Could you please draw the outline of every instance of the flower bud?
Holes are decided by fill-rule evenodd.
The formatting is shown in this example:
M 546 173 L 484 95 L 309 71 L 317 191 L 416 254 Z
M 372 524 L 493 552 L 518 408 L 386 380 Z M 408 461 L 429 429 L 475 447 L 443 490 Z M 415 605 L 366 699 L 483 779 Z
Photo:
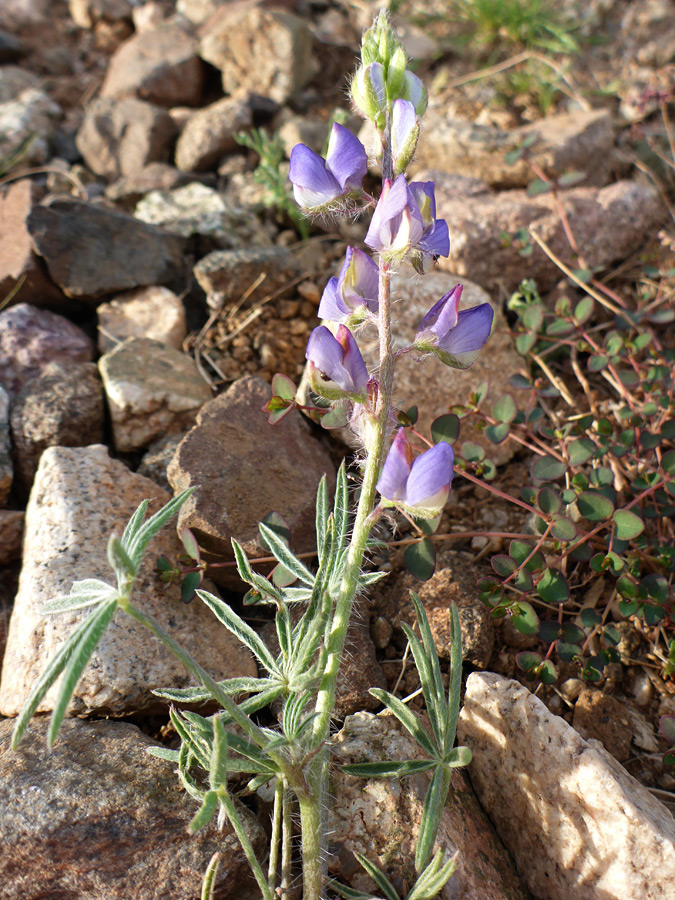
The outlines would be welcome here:
M 381 505 L 388 507 L 397 507 L 418 518 L 433 518 L 441 513 L 448 497 L 453 475 L 453 451 L 450 445 L 442 441 L 415 458 L 404 429 L 399 429 L 385 460 L 377 487 L 382 498 Z
M 422 116 L 427 109 L 428 101 L 428 94 L 424 85 L 418 77 L 410 71 L 406 71 L 404 77 L 405 81 L 403 89 L 401 93 L 401 97 L 410 101 L 415 109 L 418 116 Z
M 376 123 L 377 127 L 383 127 L 386 102 L 383 65 L 374 61 L 366 66 L 359 67 L 352 82 L 350 91 L 353 104 L 359 113 Z
M 404 89 L 407 58 L 404 48 L 400 45 L 392 55 L 391 60 L 387 69 L 387 94 L 390 100 L 394 100 L 400 98 Z
M 309 379 L 311 387 L 318 395 L 330 400 L 336 400 L 348 397 L 358 402 L 365 400 L 368 380 L 368 373 L 356 341 L 350 331 L 344 325 L 340 325 L 335 336 L 324 326 L 319 326 L 312 331 L 307 345 L 306 356 L 309 362 Z
M 403 173 L 411 162 L 414 155 L 419 134 L 419 120 L 416 115 L 412 103 L 405 100 L 396 100 L 393 105 L 391 135 L 391 145 L 393 168 L 394 175 L 397 176 Z

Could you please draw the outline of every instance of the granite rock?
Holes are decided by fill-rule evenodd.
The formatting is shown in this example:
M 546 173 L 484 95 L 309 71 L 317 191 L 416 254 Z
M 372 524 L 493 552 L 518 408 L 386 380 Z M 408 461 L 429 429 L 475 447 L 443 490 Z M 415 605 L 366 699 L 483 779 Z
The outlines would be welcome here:
M 293 99 L 314 74 L 317 66 L 312 54 L 312 37 L 308 24 L 299 17 L 280 9 L 266 9 L 261 5 L 235 4 L 230 8 L 223 6 L 201 27 L 200 57 L 222 71 L 223 90 L 228 94 L 244 96 L 249 93 L 260 95 L 281 104 Z
M 0 312 L 0 382 L 10 395 L 17 393 L 25 383 L 39 375 L 48 363 L 61 361 L 67 363 L 92 361 L 94 351 L 93 343 L 83 331 L 64 317 L 46 310 L 42 310 L 25 303 L 21 303 Z
M 431 106 L 424 120 L 424 137 L 416 150 L 415 167 L 436 169 L 460 175 L 478 177 L 493 187 L 508 188 L 525 187 L 535 179 L 532 168 L 522 159 L 511 165 L 506 162 L 506 155 L 534 134 L 537 139 L 530 149 L 532 162 L 551 178 L 569 171 L 579 171 L 585 174 L 584 185 L 604 185 L 608 174 L 614 137 L 611 115 L 608 110 L 575 111 L 546 117 L 535 122 L 509 131 L 460 119 L 448 117 L 443 109 Z
M 182 440 L 168 469 L 168 479 L 177 492 L 192 486 L 196 491 L 185 503 L 179 515 L 178 527 L 192 529 L 209 561 L 233 560 L 231 538 L 235 536 L 249 556 L 268 555 L 259 545 L 257 523 L 272 511 L 280 512 L 291 530 L 291 544 L 296 553 L 314 548 L 315 494 L 321 477 L 327 473 L 330 485 L 334 482 L 334 466 L 326 450 L 312 437 L 306 424 L 300 417 L 290 416 L 272 428 L 262 408 L 271 396 L 271 388 L 259 377 L 244 377 L 233 383 L 227 391 L 212 400 L 201 409 L 194 428 Z M 213 579 L 237 591 L 243 587 L 235 571 L 223 568 L 211 570 Z
M 67 296 L 84 300 L 96 299 L 106 295 L 146 285 L 164 284 L 177 278 L 183 270 L 183 242 L 178 236 L 166 233 L 122 212 L 74 199 L 56 199 L 48 205 L 35 207 L 28 218 L 28 225 L 36 252 L 43 257 L 52 278 Z
M 36 900 L 40 898 L 128 900 L 155 900 L 159 897 L 193 899 L 199 898 L 202 876 L 214 851 L 223 854 L 215 890 L 221 900 L 236 899 L 250 886 L 249 868 L 237 838 L 228 824 L 219 832 L 214 821 L 195 836 L 187 836 L 187 825 L 198 808 L 194 800 L 181 789 L 172 765 L 149 755 L 148 749 L 158 745 L 132 724 L 106 721 L 92 722 L 73 720 L 64 722 L 53 750 L 46 750 L 47 719 L 41 717 L 32 722 L 16 752 L 9 747 L 13 722 L 0 722 L 0 838 L 3 848 L 0 860 L 3 900 Z M 247 833 L 256 851 L 261 853 L 265 842 L 263 829 L 246 809 L 240 809 Z
M 329 828 L 331 836 L 329 871 L 357 890 L 373 892 L 373 883 L 353 856 L 358 851 L 382 868 L 402 897 L 411 888 L 416 876 L 414 865 L 415 847 L 428 780 L 424 774 L 402 779 L 357 778 L 343 773 L 340 765 L 395 759 L 414 759 L 420 756 L 419 747 L 391 714 L 375 716 L 364 712 L 349 717 L 333 741 L 332 752 L 338 764 L 332 770 L 331 790 L 335 800 L 329 814 Z M 512 863 L 476 799 L 466 774 L 456 768 L 452 774 L 450 790 L 442 816 L 436 847 L 444 846 L 448 857 L 459 851 L 456 872 L 439 895 L 439 900 L 526 900 L 527 894 L 521 885 Z
M 675 880 L 675 821 L 669 811 L 615 761 L 596 740 L 587 742 L 561 718 L 552 715 L 540 700 L 519 683 L 492 673 L 473 673 L 468 677 L 464 705 L 459 721 L 458 741 L 471 747 L 474 756 L 469 770 L 478 797 L 515 860 L 517 868 L 533 895 L 541 900 L 600 900 L 668 900 Z
M 211 389 L 201 376 L 193 360 L 188 356 L 155 340 L 131 337 L 122 342 L 99 360 L 99 367 L 111 418 L 115 448 L 123 452 L 141 449 L 160 436 L 183 431 L 193 423 L 200 407 L 211 399 Z
M 16 168 L 42 164 L 48 159 L 50 144 L 58 120 L 62 114 L 61 108 L 40 88 L 40 80 L 28 70 L 9 65 L 0 67 L 0 159 L 9 161 L 16 155 L 16 159 L 8 171 Z
M 235 137 L 240 131 L 251 129 L 252 119 L 250 107 L 240 99 L 227 97 L 196 111 L 191 115 L 181 133 L 176 146 L 175 157 L 177 169 L 185 171 L 205 171 L 215 168 L 224 155 L 238 146 Z
M 167 23 L 153 29 L 135 34 L 121 45 L 112 56 L 100 94 L 102 98 L 133 96 L 161 106 L 198 105 L 201 98 L 203 79 L 203 67 L 195 51 L 195 41 L 181 28 L 175 24 Z
M 130 472 L 123 463 L 109 458 L 106 447 L 95 445 L 85 448 L 52 447 L 43 453 L 26 511 L 23 566 L 10 626 L 0 688 L 0 714 L 10 716 L 18 714 L 36 680 L 76 625 L 91 612 L 87 609 L 42 617 L 40 607 L 50 599 L 68 592 L 73 582 L 91 577 L 109 581 L 113 577 L 107 561 L 106 548 L 111 532 L 120 533 L 142 499 L 151 499 L 150 514 L 168 501 L 169 496 L 152 481 Z M 76 688 L 69 709 L 69 715 L 118 715 L 162 706 L 150 691 L 162 687 L 186 687 L 191 681 L 185 669 L 137 623 L 118 611 L 102 638 Z M 224 628 L 217 627 L 212 614 L 201 603 L 181 604 L 179 586 L 164 587 L 154 574 L 155 560 L 161 553 L 174 560 L 183 548 L 170 525 L 150 543 L 136 583 L 134 600 L 218 680 L 241 675 L 254 676 L 258 670 L 248 651 Z M 55 696 L 54 687 L 43 700 L 38 711 L 51 710 Z
M 154 162 L 168 163 L 172 141 L 175 135 L 175 125 L 169 113 L 164 109 L 133 97 L 119 99 L 115 98 L 98 98 L 86 110 L 82 124 L 77 134 L 76 145 L 90 170 L 96 174 L 109 180 L 138 173 L 146 166 Z
M 98 343 L 101 354 L 107 353 L 119 343 L 130 337 L 145 337 L 159 342 L 180 351 L 187 332 L 185 308 L 180 298 L 166 287 L 152 286 L 123 293 L 106 303 L 99 305 L 97 309 L 99 338 Z
M 56 362 L 47 365 L 41 375 L 25 384 L 12 404 L 11 423 L 16 462 L 16 479 L 23 494 L 28 494 L 42 453 L 49 446 L 83 447 L 93 443 L 102 443 L 104 436 L 104 408 L 102 387 L 96 366 L 93 362 L 69 363 Z

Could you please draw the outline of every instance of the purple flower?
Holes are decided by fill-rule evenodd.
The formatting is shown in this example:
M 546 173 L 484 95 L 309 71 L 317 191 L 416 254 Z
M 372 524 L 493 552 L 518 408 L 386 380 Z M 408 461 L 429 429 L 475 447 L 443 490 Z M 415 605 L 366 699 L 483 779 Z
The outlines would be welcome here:
M 409 512 L 416 517 L 433 518 L 441 512 L 447 500 L 452 480 L 454 456 L 452 448 L 448 443 L 441 441 L 415 459 L 404 429 L 399 429 L 388 453 L 377 485 L 377 489 L 384 501 L 384 506 L 397 506 Z
M 339 399 L 345 396 L 349 396 L 358 401 L 364 401 L 369 375 L 355 339 L 347 327 L 340 324 L 335 337 L 326 326 L 318 326 L 311 332 L 306 351 L 306 357 L 309 361 L 309 377 L 312 388 L 318 394 L 329 399 Z
M 488 302 L 462 311 L 458 310 L 462 292 L 462 285 L 458 284 L 435 304 L 424 317 L 418 326 L 414 346 L 417 350 L 434 353 L 446 364 L 452 367 L 464 369 L 472 365 L 490 335 L 494 316 L 494 311 Z
M 378 307 L 379 270 L 377 266 L 367 254 L 357 248 L 348 247 L 344 263 L 338 277 L 332 277 L 324 290 L 318 312 L 320 318 L 343 323 L 348 320 L 364 320 L 368 311 L 376 314 Z
M 394 102 L 392 109 L 391 142 L 391 147 L 394 172 L 397 175 L 404 172 L 412 159 L 415 151 L 419 134 L 419 121 L 412 103 L 406 100 L 399 99 Z
M 289 174 L 296 201 L 302 208 L 312 211 L 321 211 L 350 194 L 360 192 L 363 178 L 367 170 L 367 155 L 365 149 L 356 136 L 344 126 L 334 122 L 325 160 L 304 144 L 297 144 L 291 152 Z
M 414 182 L 408 185 L 404 175 L 399 175 L 393 183 L 386 179 L 365 240 L 366 245 L 390 257 L 400 258 L 410 249 L 435 257 L 449 255 L 449 235 L 447 221 L 435 218 L 436 208 L 433 182 Z

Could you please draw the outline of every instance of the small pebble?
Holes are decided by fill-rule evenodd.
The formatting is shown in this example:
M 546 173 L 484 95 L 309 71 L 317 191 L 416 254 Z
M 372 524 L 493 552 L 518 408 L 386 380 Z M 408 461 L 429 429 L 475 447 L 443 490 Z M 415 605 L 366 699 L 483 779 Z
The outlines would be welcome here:
M 575 678 L 569 678 L 560 687 L 560 692 L 569 702 L 573 702 L 577 700 L 585 686 L 585 684 L 581 679 Z
M 393 631 L 391 625 L 381 615 L 371 624 L 371 637 L 377 649 L 384 649 L 388 647 Z
M 653 690 L 651 682 L 647 674 L 642 670 L 634 670 L 630 687 L 630 692 L 633 696 L 637 705 L 643 708 L 650 704 L 653 694 Z
M 304 281 L 298 285 L 297 290 L 301 297 L 311 303 L 315 308 L 319 304 L 321 297 L 321 291 L 314 281 Z M 311 315 L 313 311 L 313 307 L 309 314 Z

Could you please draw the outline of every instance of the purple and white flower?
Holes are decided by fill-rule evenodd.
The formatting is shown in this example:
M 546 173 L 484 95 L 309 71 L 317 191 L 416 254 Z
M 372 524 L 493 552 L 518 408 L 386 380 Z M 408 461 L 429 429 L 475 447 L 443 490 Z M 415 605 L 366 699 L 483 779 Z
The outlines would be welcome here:
M 365 253 L 357 248 L 348 247 L 343 265 L 338 277 L 332 277 L 324 290 L 318 310 L 319 317 L 337 322 L 346 322 L 356 324 L 366 318 L 368 313 L 377 313 L 378 303 L 379 270 L 374 261 Z
M 452 482 L 454 456 L 452 448 L 448 443 L 442 441 L 415 458 L 404 429 L 399 429 L 385 460 L 377 487 L 383 501 L 382 505 L 399 507 L 417 518 L 433 518 L 441 512 L 447 500 Z
M 386 179 L 365 240 L 367 245 L 389 258 L 400 258 L 412 249 L 423 255 L 435 257 L 449 255 L 449 234 L 447 221 L 436 218 L 434 182 L 414 182 L 408 185 L 404 175 L 400 175 L 392 182 Z
M 309 362 L 309 378 L 312 389 L 319 395 L 331 400 L 348 397 L 362 403 L 366 397 L 369 375 L 355 339 L 347 327 L 341 324 L 334 336 L 326 326 L 319 326 L 313 330 L 307 343 L 306 356 Z
M 392 160 L 395 176 L 403 173 L 411 161 L 414 155 L 420 130 L 419 119 L 411 102 L 399 99 L 395 101 L 392 108 L 391 143 Z
M 435 304 L 424 317 L 418 326 L 414 346 L 416 350 L 423 352 L 432 352 L 447 365 L 462 369 L 470 367 L 476 359 L 491 333 L 494 316 L 494 310 L 490 304 L 486 303 L 464 310 L 458 310 L 462 292 L 462 285 L 458 284 Z
M 324 212 L 337 207 L 344 198 L 360 194 L 362 182 L 367 170 L 367 157 L 366 150 L 356 136 L 347 128 L 334 122 L 325 160 L 304 144 L 298 144 L 292 149 L 290 159 L 289 178 L 293 185 L 294 196 L 297 202 L 303 209 L 313 212 Z

